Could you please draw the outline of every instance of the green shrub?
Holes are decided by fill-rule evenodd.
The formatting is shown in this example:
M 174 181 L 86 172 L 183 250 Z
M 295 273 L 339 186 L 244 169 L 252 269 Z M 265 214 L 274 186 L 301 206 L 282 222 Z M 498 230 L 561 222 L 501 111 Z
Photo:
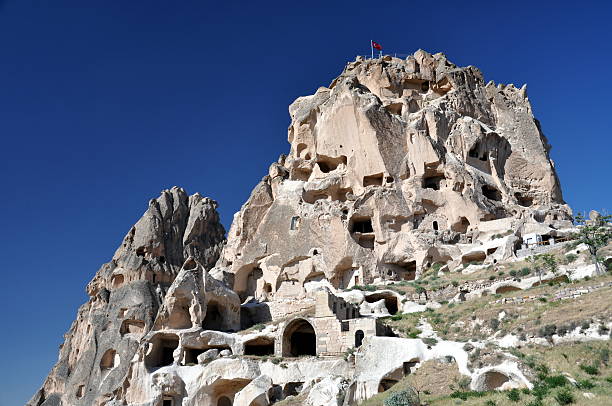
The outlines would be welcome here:
M 265 327 L 265 324 L 259 323 L 260 324 L 255 324 L 253 327 L 254 330 L 262 331 Z
M 599 370 L 597 366 L 595 365 L 590 365 L 582 364 L 579 366 L 581 370 L 582 370 L 588 374 L 591 375 L 597 375 L 599 374 Z
M 547 396 L 548 392 L 549 394 L 549 389 L 547 385 L 540 383 L 536 383 L 533 389 L 532 390 L 532 394 L 538 399 L 542 399 Z
M 525 276 L 529 275 L 531 273 L 531 269 L 527 267 L 523 267 L 519 272 L 519 275 L 524 277 Z
M 496 402 L 492 400 L 487 400 L 484 404 L 484 406 L 496 406 Z
M 542 400 L 538 398 L 535 399 L 526 405 L 527 406 L 544 406 Z
M 557 328 L 557 335 L 562 336 L 563 336 L 569 332 L 567 331 L 571 331 L 570 330 L 569 326 L 563 325 L 562 325 Z
M 467 343 L 463 346 L 463 350 L 467 352 L 471 351 L 475 348 L 472 344 L 468 342 L 469 343 Z
M 431 337 L 427 337 L 422 339 L 423 343 L 424 343 L 429 346 L 433 346 L 437 344 L 437 340 L 436 339 Z
M 573 263 L 578 257 L 576 254 L 567 254 L 565 257 L 566 263 L 569 264 Z
M 612 383 L 612 376 L 609 376 L 605 378 L 606 382 L 611 383 Z
M 610 355 L 610 350 L 607 348 L 603 348 L 599 350 L 598 355 L 600 362 L 607 366 L 608 364 L 609 359 Z
M 392 393 L 389 397 L 384 400 L 384 406 L 420 406 L 420 400 L 418 395 L 415 390 L 411 388 L 406 389 Z
M 490 275 L 488 279 L 491 281 L 495 280 L 495 276 L 494 275 Z
M 413 327 L 407 330 L 407 336 L 414 339 L 418 338 L 419 334 L 421 334 L 421 330 Z
M 513 277 L 517 276 L 517 271 L 513 269 L 514 270 L 512 270 L 508 273 Z
M 535 367 L 536 371 L 541 373 L 545 376 L 547 376 L 550 372 L 550 370 L 548 366 L 544 364 L 539 364 L 536 368 Z
M 469 390 L 470 382 L 471 384 L 471 379 L 468 377 L 462 377 L 457 383 L 460 389 L 464 391 L 465 391 Z
M 507 394 L 508 399 L 514 402 L 518 402 L 520 399 L 520 393 L 518 389 L 514 388 L 515 389 L 511 389 Z
M 351 290 L 352 290 L 371 291 L 369 292 L 377 290 L 376 286 L 372 285 L 363 285 L 365 286 L 360 285 L 356 285 L 351 288 Z
M 541 337 L 551 337 L 555 334 L 557 330 L 557 326 L 553 324 L 551 325 L 547 325 L 539 329 L 538 334 Z
M 579 380 L 577 383 L 578 388 L 583 389 L 591 389 L 596 386 L 595 385 L 592 381 L 588 379 L 583 379 L 585 380 Z
M 574 403 L 575 399 L 570 388 L 566 387 L 558 392 L 554 397 L 557 402 L 561 405 L 566 405 Z
M 568 381 L 566 377 L 562 375 L 552 375 L 554 376 L 549 376 L 545 377 L 544 381 L 549 388 L 554 388 L 564 386 L 568 383 Z
M 459 282 L 455 280 L 454 280 L 451 282 L 454 287 L 458 287 L 459 286 Z
M 450 397 L 452 398 L 456 398 L 464 400 L 466 400 L 470 397 L 481 397 L 487 394 L 485 393 L 487 392 L 469 391 L 454 391 L 456 392 L 451 393 Z
M 498 327 L 499 329 L 500 321 L 496 318 L 492 318 L 494 319 L 490 319 L 489 324 L 490 328 L 494 331 L 497 331 Z

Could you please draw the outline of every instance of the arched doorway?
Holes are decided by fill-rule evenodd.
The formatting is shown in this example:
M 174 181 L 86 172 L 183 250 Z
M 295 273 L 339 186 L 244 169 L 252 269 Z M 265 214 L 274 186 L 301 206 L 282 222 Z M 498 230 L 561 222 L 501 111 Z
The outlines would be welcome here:
M 218 303 L 214 301 L 211 301 L 207 304 L 205 317 L 202 324 L 202 328 L 205 330 L 214 330 L 218 331 L 222 330 L 223 324 L 223 318 L 221 313 L 221 309 Z
M 285 329 L 283 336 L 283 356 L 292 357 L 296 357 L 306 355 L 316 355 L 316 334 L 312 325 L 306 319 L 296 319 L 289 323 Z
M 357 348 L 361 346 L 364 338 L 364 332 L 361 330 L 357 330 L 355 333 L 355 347 Z
M 232 406 L 232 401 L 227 397 L 225 396 L 223 396 L 219 398 L 217 402 L 217 406 Z

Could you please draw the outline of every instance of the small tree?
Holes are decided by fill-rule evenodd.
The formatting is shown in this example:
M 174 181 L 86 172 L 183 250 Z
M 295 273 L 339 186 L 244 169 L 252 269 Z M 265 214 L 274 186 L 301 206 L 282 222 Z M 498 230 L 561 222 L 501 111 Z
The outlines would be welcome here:
M 418 393 L 414 389 L 410 388 L 406 388 L 406 389 L 393 393 L 387 398 L 383 402 L 385 406 L 417 406 L 421 405 Z
M 538 276 L 540 285 L 542 284 L 542 271 L 541 262 L 539 258 L 539 256 L 529 256 L 526 260 L 530 263 Z
M 607 245 L 612 238 L 612 227 L 610 223 L 612 220 L 612 215 L 597 215 L 588 220 L 583 215 L 579 213 L 574 218 L 575 223 L 579 225 L 579 231 L 576 237 L 577 242 L 587 245 L 590 254 L 596 268 L 596 273 L 604 273 L 601 270 L 600 265 L 604 260 L 596 255 L 599 249 Z
M 545 270 L 554 274 L 558 271 L 558 264 L 556 259 L 554 255 L 547 253 L 543 254 L 528 257 L 526 260 L 532 265 L 534 269 L 536 274 L 538 275 L 540 284 L 542 284 L 542 276 Z
M 547 253 L 539 255 L 542 264 L 546 270 L 554 274 L 558 271 L 558 266 L 557 261 L 554 255 Z

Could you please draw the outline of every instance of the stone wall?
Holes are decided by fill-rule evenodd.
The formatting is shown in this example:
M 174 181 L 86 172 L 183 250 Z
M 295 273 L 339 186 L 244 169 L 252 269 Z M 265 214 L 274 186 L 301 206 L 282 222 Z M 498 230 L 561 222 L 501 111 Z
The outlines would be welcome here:
M 556 292 L 552 299 L 545 295 L 535 295 L 503 298 L 495 301 L 494 303 L 524 303 L 542 299 L 546 299 L 551 301 L 555 301 L 569 299 L 575 299 L 585 294 L 588 294 L 603 288 L 612 287 L 612 282 L 601 282 L 600 284 L 573 288 L 571 287 L 562 289 Z
M 528 256 L 545 253 L 553 249 L 561 247 L 573 241 L 564 241 L 562 242 L 556 243 L 552 245 L 541 245 L 533 247 L 528 248 L 520 249 L 516 251 L 516 257 L 521 258 Z

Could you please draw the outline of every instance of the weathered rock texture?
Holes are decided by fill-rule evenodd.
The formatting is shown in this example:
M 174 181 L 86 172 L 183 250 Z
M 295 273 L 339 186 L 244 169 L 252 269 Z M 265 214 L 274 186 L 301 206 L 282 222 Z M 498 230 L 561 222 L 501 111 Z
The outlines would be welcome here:
M 550 147 L 533 116 L 525 88 L 485 83 L 480 71 L 473 67 L 459 68 L 442 56 L 419 51 L 405 60 L 388 57 L 349 63 L 342 74 L 327 88 L 319 88 L 314 95 L 298 98 L 289 108 L 292 120 L 289 130 L 290 153 L 273 165 L 234 219 L 220 265 L 235 276 L 234 289 L 245 298 L 293 297 L 303 295 L 307 282 L 326 279 L 336 288 L 385 280 L 414 279 L 422 269 L 436 263 L 447 264 L 451 271 L 463 263 L 510 258 L 525 227 L 538 228 L 542 234 L 569 224 L 570 210 L 564 203 L 553 164 L 548 155 Z M 511 236 L 491 242 L 488 236 L 509 231 Z
M 564 204 L 547 142 L 533 116 L 525 88 L 485 83 L 478 68 L 454 66 L 444 55 L 419 51 L 405 60 L 389 57 L 351 62 L 329 88 L 319 88 L 314 95 L 299 98 L 290 106 L 289 153 L 274 163 L 233 220 L 226 245 L 213 201 L 175 188 L 153 201 L 144 216 L 130 231 L 110 263 L 103 266 L 88 286 L 89 302 L 82 306 L 61 350 L 59 361 L 30 405 L 265 406 L 297 394 L 309 406 L 353 404 L 386 389 L 426 359 L 454 358 L 461 373 L 471 377 L 473 388 L 530 386 L 514 360 L 483 370 L 469 370 L 463 343 L 441 342 L 433 347 L 421 341 L 396 338 L 378 322 L 378 317 L 439 307 L 424 291 L 411 296 L 384 289 L 367 293 L 345 290 L 353 286 L 419 278 L 424 270 L 471 272 L 479 267 L 514 257 L 524 235 L 552 238 L 565 235 L 572 211 Z M 449 285 L 434 297 L 457 301 L 466 300 L 471 289 Z M 494 289 L 522 289 L 509 283 L 472 289 L 473 296 Z M 500 383 L 493 385 L 487 380 L 494 372 Z
M 138 348 L 140 339 L 153 327 L 163 297 L 187 258 L 207 268 L 211 267 L 219 256 L 224 240 L 225 231 L 219 220 L 215 202 L 198 194 L 188 196 L 183 189 L 175 188 L 163 191 L 159 198 L 151 200 L 148 208 L 142 217 L 130 230 L 110 262 L 103 265 L 87 287 L 89 301 L 81 306 L 60 350 L 59 359 L 42 387 L 28 405 L 99 405 L 120 387 L 129 369 L 130 361 Z

